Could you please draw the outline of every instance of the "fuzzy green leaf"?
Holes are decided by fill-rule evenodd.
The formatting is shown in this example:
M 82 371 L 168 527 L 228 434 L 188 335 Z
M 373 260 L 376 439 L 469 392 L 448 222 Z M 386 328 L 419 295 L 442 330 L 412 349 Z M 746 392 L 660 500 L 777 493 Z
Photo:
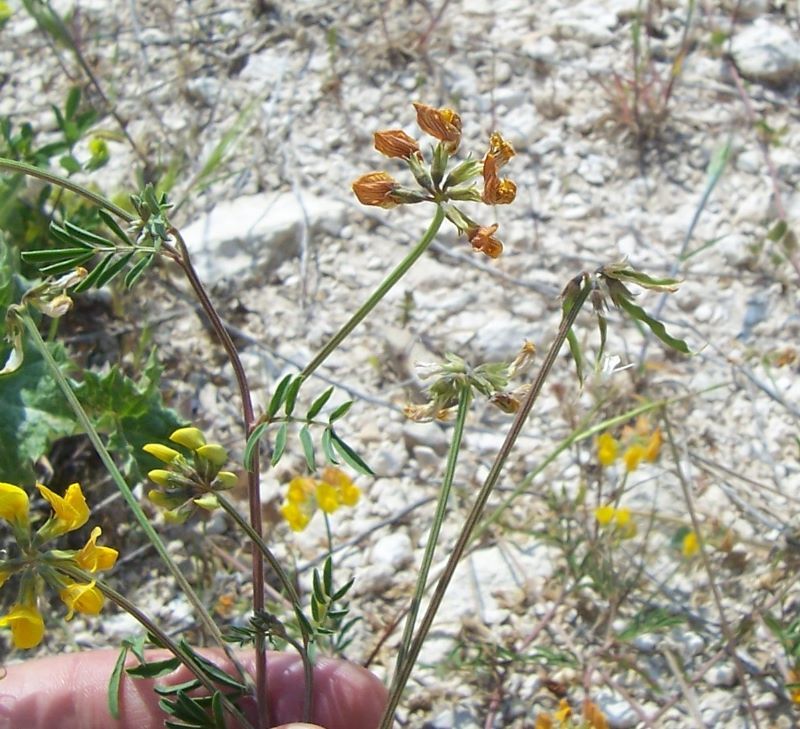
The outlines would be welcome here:
M 277 465 L 284 453 L 287 440 L 288 424 L 284 422 L 281 425 L 276 434 L 275 442 L 272 455 L 270 461 L 273 467 Z
M 310 421 L 316 417 L 335 391 L 332 385 L 322 393 L 312 404 L 306 414 L 306 420 Z
M 353 404 L 353 401 L 346 401 L 336 408 L 330 415 L 327 421 L 331 424 L 337 420 L 341 418 L 349 411 Z
M 155 679 L 169 674 L 176 670 L 181 664 L 179 660 L 175 657 L 158 661 L 149 661 L 126 669 L 127 674 L 136 678 Z
M 337 464 L 339 463 L 332 445 L 332 436 L 330 428 L 326 428 L 323 432 L 321 439 L 321 443 L 327 462 L 333 464 Z
M 253 429 L 247 441 L 244 452 L 243 460 L 245 468 L 250 472 L 252 469 L 253 456 L 256 452 L 261 438 L 270 424 L 267 422 L 262 422 Z
M 289 385 L 287 388 L 284 406 L 284 411 L 287 417 L 291 415 L 294 409 L 299 391 L 304 379 L 302 376 L 297 376 Z
M 675 338 L 668 334 L 663 324 L 657 320 L 652 318 L 640 307 L 628 299 L 620 298 L 617 303 L 619 307 L 623 309 L 634 319 L 648 326 L 653 333 L 663 342 L 674 349 L 685 354 L 690 354 L 690 350 L 687 344 L 683 340 Z
M 358 472 L 364 475 L 374 475 L 373 471 L 359 455 L 332 430 L 331 431 L 332 445 L 345 462 Z
M 98 214 L 103 221 L 124 245 L 132 245 L 132 242 L 125 231 L 121 227 L 113 216 L 102 208 L 98 210 Z
M 604 269 L 603 274 L 610 278 L 637 284 L 643 288 L 656 291 L 670 293 L 675 292 L 680 284 L 679 280 L 671 278 L 657 278 L 633 269 L 623 268 L 617 268 L 613 266 L 609 266 Z
M 307 426 L 303 426 L 300 431 L 299 435 L 303 450 L 307 466 L 310 472 L 316 471 L 315 453 L 313 441 L 311 434 Z
M 124 642 L 122 646 L 110 678 L 107 690 L 108 707 L 111 718 L 120 719 L 120 693 L 121 681 L 129 648 L 128 644 Z
M 292 379 L 292 375 L 289 374 L 283 377 L 276 388 L 274 393 L 270 401 L 267 411 L 267 415 L 269 419 L 273 418 L 283 403 L 286 393 L 286 391 Z

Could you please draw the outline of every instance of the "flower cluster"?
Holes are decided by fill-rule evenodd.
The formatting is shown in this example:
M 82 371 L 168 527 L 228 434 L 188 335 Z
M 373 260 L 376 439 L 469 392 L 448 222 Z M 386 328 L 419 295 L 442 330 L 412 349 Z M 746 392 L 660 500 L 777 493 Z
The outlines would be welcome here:
M 418 185 L 417 189 L 404 187 L 386 172 L 371 172 L 361 176 L 352 185 L 354 193 L 362 204 L 386 208 L 428 201 L 442 206 L 448 219 L 454 224 L 460 234 L 466 235 L 473 248 L 492 258 L 498 258 L 504 247 L 495 235 L 498 225 L 480 226 L 453 203 L 463 201 L 482 202 L 489 205 L 510 204 L 516 197 L 516 185 L 512 180 L 498 176 L 501 168 L 516 154 L 513 148 L 497 131 L 491 135 L 488 150 L 481 161 L 469 159 L 457 165 L 447 175 L 447 164 L 460 145 L 462 125 L 460 117 L 454 110 L 447 108 L 438 109 L 421 103 L 414 103 L 419 127 L 427 134 L 439 140 L 433 150 L 430 165 L 426 166 L 423 154 L 417 141 L 400 129 L 377 131 L 374 135 L 374 146 L 383 156 L 405 160 Z M 483 190 L 479 190 L 474 180 L 483 175 Z
M 471 367 L 461 357 L 449 353 L 445 355 L 446 361 L 442 364 L 418 364 L 421 378 L 436 378 L 428 390 L 428 402 L 421 404 L 407 404 L 404 409 L 405 416 L 418 422 L 447 418 L 458 403 L 461 390 L 466 386 L 487 397 L 492 404 L 507 413 L 516 413 L 531 387 L 527 383 L 509 390 L 510 381 L 525 371 L 533 361 L 535 354 L 535 345 L 526 340 L 512 362 L 493 362 Z
M 634 537 L 637 532 L 636 523 L 632 521 L 630 509 L 626 507 L 615 507 L 609 503 L 596 508 L 594 512 L 595 518 L 601 527 L 609 529 L 613 529 L 613 533 L 621 539 L 629 539 Z
M 228 460 L 228 451 L 218 443 L 207 443 L 202 432 L 195 427 L 184 427 L 175 431 L 169 436 L 169 440 L 190 452 L 189 456 L 171 447 L 156 443 L 145 444 L 143 450 L 165 464 L 167 468 L 155 469 L 148 472 L 148 478 L 160 487 L 148 492 L 148 498 L 164 511 L 165 518 L 170 522 L 183 523 L 199 506 L 211 511 L 219 505 L 214 492 L 229 489 L 236 485 L 238 478 L 234 472 L 221 470 Z
M 536 718 L 535 729 L 582 729 L 586 727 L 593 729 L 608 729 L 609 725 L 603 713 L 597 705 L 586 697 L 583 702 L 581 717 L 575 716 L 567 699 L 561 698 L 558 709 L 551 714 L 546 712 L 539 713 Z
M 618 458 L 623 444 L 624 448 L 621 457 L 627 472 L 633 472 L 643 461 L 652 462 L 656 461 L 660 453 L 662 438 L 660 427 L 650 431 L 649 421 L 644 417 L 640 417 L 634 426 L 623 429 L 621 441 L 617 440 L 611 433 L 602 433 L 596 440 L 598 459 L 601 465 L 605 467 L 611 466 Z
M 56 590 L 68 609 L 66 620 L 71 619 L 76 612 L 96 616 L 103 607 L 104 597 L 94 580 L 80 583 L 63 571 L 67 568 L 76 568 L 93 574 L 114 567 L 118 554 L 116 549 L 96 545 L 101 533 L 100 527 L 95 527 L 82 550 L 44 550 L 46 544 L 66 533 L 79 529 L 88 521 L 90 512 L 79 484 L 73 483 L 62 497 L 40 483 L 35 487 L 52 508 L 52 514 L 38 530 L 32 531 L 28 494 L 21 487 L 0 481 L 0 517 L 9 524 L 16 543 L 16 552 L 0 560 L 0 587 L 13 577 L 18 578 L 18 596 L 8 613 L 0 617 L 0 627 L 10 627 L 13 644 L 20 649 L 34 648 L 42 641 L 44 633 L 44 620 L 38 608 L 39 599 L 46 583 Z
M 318 508 L 327 514 L 331 514 L 342 506 L 356 506 L 360 496 L 360 490 L 343 471 L 329 465 L 323 471 L 319 480 L 309 477 L 295 477 L 289 482 L 286 498 L 279 510 L 291 529 L 298 532 L 304 530 Z

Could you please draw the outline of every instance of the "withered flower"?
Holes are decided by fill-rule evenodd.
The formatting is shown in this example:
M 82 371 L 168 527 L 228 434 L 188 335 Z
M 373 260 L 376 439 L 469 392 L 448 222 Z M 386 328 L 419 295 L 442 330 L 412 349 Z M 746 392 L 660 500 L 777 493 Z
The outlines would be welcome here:
M 516 194 L 516 185 L 511 179 L 500 179 L 497 173 L 499 166 L 498 160 L 490 153 L 485 156 L 483 166 L 484 190 L 481 199 L 487 204 L 509 204 L 514 201 Z
M 449 153 L 454 153 L 460 145 L 462 125 L 460 116 L 453 110 L 448 108 L 437 109 L 421 103 L 413 102 L 417 113 L 417 123 L 424 132 L 444 142 Z
M 392 158 L 400 158 L 407 159 L 413 155 L 420 155 L 419 145 L 416 141 L 402 130 L 383 130 L 374 132 L 374 145 L 377 151 L 386 156 Z
M 493 132 L 490 137 L 490 143 L 489 150 L 487 154 L 493 156 L 497 162 L 498 169 L 507 163 L 516 153 L 511 144 L 505 140 L 499 132 Z
M 400 186 L 387 172 L 369 172 L 352 183 L 352 188 L 359 201 L 365 205 L 378 206 L 384 208 L 390 208 L 396 206 L 402 202 L 394 194 Z
M 498 132 L 494 132 L 490 138 L 489 149 L 483 160 L 484 191 L 481 199 L 487 204 L 510 204 L 516 198 L 516 185 L 511 179 L 500 179 L 498 173 L 500 168 L 504 165 L 516 154 L 513 148 Z
M 469 240 L 474 249 L 483 253 L 491 258 L 495 258 L 499 257 L 503 249 L 502 243 L 493 236 L 498 228 L 498 224 L 494 224 L 490 226 L 478 226 L 469 228 L 466 232 Z

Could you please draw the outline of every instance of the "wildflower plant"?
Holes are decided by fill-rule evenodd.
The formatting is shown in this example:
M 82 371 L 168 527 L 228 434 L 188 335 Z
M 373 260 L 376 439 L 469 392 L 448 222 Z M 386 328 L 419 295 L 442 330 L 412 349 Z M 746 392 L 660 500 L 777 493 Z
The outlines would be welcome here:
M 79 550 L 56 549 L 51 543 L 68 533 L 80 529 L 89 520 L 90 512 L 80 485 L 76 482 L 70 485 L 62 497 L 42 484 L 36 484 L 39 494 L 51 507 L 52 513 L 37 530 L 33 529 L 28 492 L 14 484 L 0 483 L 0 516 L 10 528 L 14 541 L 14 550 L 0 558 L 0 587 L 7 591 L 12 583 L 17 584 L 17 597 L 9 611 L 0 618 L 0 627 L 10 628 L 14 646 L 19 649 L 29 649 L 38 646 L 44 638 L 45 624 L 40 609 L 46 587 L 50 587 L 68 608 L 66 619 L 70 620 L 76 612 L 89 615 L 99 615 L 106 599 L 97 584 L 96 572 L 110 570 L 115 565 L 118 554 L 116 549 L 96 544 L 102 533 L 101 527 L 94 527 L 84 547 Z M 85 579 L 75 579 L 79 574 Z
M 368 487 L 356 486 L 350 473 L 373 476 L 367 460 L 347 442 L 349 400 L 337 403 L 332 386 L 311 397 L 311 377 L 428 249 L 446 218 L 476 251 L 495 259 L 504 251 L 495 224 L 474 219 L 464 206 L 510 204 L 516 196 L 516 184 L 501 174 L 516 152 L 499 132 L 492 133 L 482 157 L 459 159 L 463 123 L 456 110 L 415 103 L 417 125 L 435 141 L 429 150 L 399 128 L 375 132 L 374 145 L 383 156 L 404 162 L 414 183 L 402 184 L 385 171 L 366 172 L 353 183 L 353 192 L 362 204 L 387 208 L 428 202 L 435 209 L 428 229 L 375 290 L 302 370 L 281 378 L 258 415 L 239 352 L 192 263 L 183 235 L 170 221 L 172 202 L 150 184 L 132 197 L 129 210 L 28 160 L 0 158 L 0 171 L 16 176 L 30 176 L 67 190 L 96 207 L 101 227 L 92 231 L 65 218 L 53 221 L 48 231 L 56 247 L 21 254 L 28 264 L 38 267 L 43 277 L 4 308 L 10 353 L 1 376 L 14 378 L 32 366 L 31 351 L 43 363 L 73 413 L 76 428 L 88 437 L 133 517 L 194 609 L 209 640 L 224 649 L 234 668 L 228 675 L 183 641 L 174 641 L 150 617 L 95 576 L 114 565 L 115 550 L 96 544 L 101 534 L 93 529 L 84 548 L 74 552 L 44 549 L 45 544 L 85 524 L 90 514 L 77 483 L 62 497 L 38 485 L 54 514 L 34 533 L 25 491 L 10 483 L 0 486 L 0 514 L 14 535 L 19 552 L 0 561 L 0 587 L 18 583 L 17 599 L 0 624 L 11 629 L 14 644 L 24 649 L 40 642 L 44 624 L 37 607 L 44 583 L 56 589 L 70 612 L 98 613 L 106 596 L 136 617 L 151 638 L 126 640 L 110 683 L 110 710 L 117 717 L 120 685 L 126 676 L 155 678 L 183 663 L 196 678 L 182 687 L 158 689 L 171 697 L 161 703 L 174 725 L 222 728 L 231 717 L 242 726 L 251 726 L 242 713 L 241 699 L 255 699 L 258 727 L 271 725 L 266 688 L 267 645 L 297 649 L 303 662 L 306 698 L 303 719 L 311 717 L 314 661 L 320 650 L 339 651 L 346 647 L 354 620 L 349 617 L 348 593 L 354 581 L 337 579 L 331 515 L 356 505 Z M 252 549 L 252 612 L 242 626 L 225 634 L 164 546 L 149 511 L 145 510 L 128 482 L 138 478 L 133 469 L 124 475 L 99 430 L 115 413 L 94 418 L 77 395 L 81 388 L 65 374 L 66 366 L 40 333 L 40 317 L 60 317 L 72 307 L 73 296 L 121 281 L 128 290 L 145 278 L 156 260 L 169 260 L 181 271 L 208 320 L 233 370 L 241 403 L 243 442 L 229 448 L 207 440 L 200 427 L 160 417 L 138 449 L 137 457 L 149 459 L 147 507 L 161 510 L 168 521 L 187 524 L 201 510 L 221 509 L 250 542 Z M 534 375 L 525 382 L 536 348 L 527 340 L 512 363 L 470 363 L 455 353 L 427 370 L 432 382 L 426 403 L 408 406 L 406 413 L 413 420 L 452 417 L 451 440 L 436 507 L 399 649 L 382 729 L 388 728 L 459 560 L 474 537 L 487 502 L 565 341 L 581 374 L 583 357 L 572 327 L 585 304 L 591 302 L 598 322 L 601 355 L 605 345 L 608 308 L 615 308 L 646 326 L 667 345 L 688 353 L 686 344 L 668 334 L 662 324 L 633 302 L 632 286 L 671 292 L 677 283 L 670 279 L 655 279 L 620 262 L 575 275 L 563 289 L 561 322 Z M 511 417 L 507 434 L 476 496 L 423 614 L 421 608 L 457 468 L 470 405 L 482 396 Z M 303 456 L 306 468 L 286 485 L 280 510 L 289 538 L 322 512 L 328 538 L 328 555 L 305 594 L 291 571 L 274 555 L 262 525 L 261 471 L 275 467 L 292 447 Z M 628 472 L 658 452 L 653 435 L 633 434 L 622 455 Z M 632 516 L 616 502 L 597 516 L 624 538 L 632 537 Z M 256 676 L 248 678 L 229 646 L 253 644 Z M 288 608 L 271 610 L 265 599 L 265 572 L 274 576 Z M 602 437 L 601 463 L 610 468 L 622 448 L 610 434 Z M 247 483 L 248 514 L 245 518 L 228 497 L 239 480 Z M 152 661 L 144 650 L 148 642 L 172 653 L 168 661 Z M 139 664 L 125 668 L 129 651 Z M 155 407 L 148 386 L 147 407 Z

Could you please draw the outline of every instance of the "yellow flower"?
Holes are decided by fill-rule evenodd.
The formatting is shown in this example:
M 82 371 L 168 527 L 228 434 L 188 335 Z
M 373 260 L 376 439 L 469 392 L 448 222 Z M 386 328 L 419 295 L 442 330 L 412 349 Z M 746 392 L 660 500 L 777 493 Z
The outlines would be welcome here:
M 0 517 L 11 522 L 26 523 L 28 519 L 28 510 L 29 502 L 27 494 L 24 490 L 17 486 L 9 483 L 0 482 Z
M 387 172 L 372 172 L 361 176 L 352 185 L 353 191 L 360 202 L 365 205 L 376 206 L 384 208 L 392 208 L 404 201 L 394 195 L 400 186 Z
M 336 488 L 338 501 L 343 505 L 352 507 L 356 505 L 360 497 L 360 490 L 352 481 L 347 474 L 339 469 L 332 466 L 327 466 L 323 471 L 321 475 L 322 481 L 332 485 Z
M 653 462 L 658 459 L 662 443 L 662 437 L 660 427 L 655 429 L 644 447 L 644 459 L 649 462 Z
M 450 154 L 454 153 L 458 148 L 461 139 L 462 125 L 460 116 L 453 110 L 449 108 L 436 109 L 425 104 L 414 102 L 413 105 L 417 113 L 417 123 L 424 132 L 442 141 Z
M 39 532 L 45 534 L 48 539 L 79 528 L 85 524 L 89 517 L 90 513 L 79 483 L 73 483 L 68 488 L 63 498 L 42 484 L 36 484 L 37 488 L 53 509 L 54 515 Z
M 594 513 L 597 522 L 602 526 L 608 526 L 614 518 L 616 510 L 612 505 L 608 504 L 595 508 Z
M 292 530 L 298 532 L 306 528 L 313 514 L 306 508 L 307 504 L 286 501 L 279 509 L 282 515 Z
M 169 437 L 170 440 L 193 451 L 205 445 L 206 441 L 202 431 L 195 427 L 186 427 L 175 430 Z
M 100 527 L 94 527 L 92 531 L 89 539 L 81 551 L 76 555 L 75 560 L 78 565 L 85 570 L 92 572 L 111 569 L 114 565 L 118 556 L 118 551 L 112 548 L 103 546 L 97 546 L 96 542 L 102 531 Z
M 617 525 L 617 526 L 624 527 L 630 523 L 631 516 L 630 509 L 626 507 L 621 507 L 615 510 L 614 519 Z
M 309 501 L 313 498 L 315 489 L 315 480 L 309 477 L 298 477 L 293 478 L 290 482 L 287 493 L 287 499 L 290 503 L 301 504 Z
M 68 582 L 63 589 L 59 592 L 59 596 L 68 608 L 68 613 L 65 620 L 71 620 L 76 612 L 91 615 L 98 615 L 102 608 L 104 603 L 104 596 L 96 586 L 95 580 L 89 583 L 84 583 Z
M 316 486 L 316 497 L 317 503 L 322 511 L 329 514 L 335 512 L 340 506 L 337 490 L 335 486 L 324 481 L 319 481 Z
M 604 433 L 599 436 L 596 441 L 599 461 L 602 466 L 607 467 L 613 464 L 617 457 L 619 444 L 615 438 L 609 433 Z
M 374 133 L 374 145 L 377 151 L 386 156 L 392 158 L 401 158 L 406 159 L 414 155 L 420 155 L 419 145 L 416 141 L 402 130 L 382 130 Z
M 683 537 L 681 545 L 681 550 L 683 557 L 690 558 L 696 555 L 699 551 L 699 542 L 697 534 L 693 531 L 689 531 Z
M 150 443 L 143 446 L 142 450 L 164 463 L 170 463 L 181 456 L 179 452 L 165 445 L 154 443 Z
M 166 488 L 170 485 L 170 481 L 173 475 L 170 471 L 163 469 L 153 469 L 147 473 L 149 479 L 158 485 Z
M 483 253 L 491 258 L 495 258 L 499 257 L 503 250 L 503 246 L 501 242 L 493 236 L 498 228 L 498 224 L 486 227 L 475 226 L 467 229 L 466 233 L 469 240 L 474 249 Z
M 628 472 L 634 471 L 638 466 L 643 458 L 645 457 L 646 451 L 644 446 L 638 443 L 634 443 L 627 448 L 623 454 L 622 458 Z
M 554 714 L 554 718 L 560 722 L 562 726 L 566 725 L 568 718 L 572 716 L 572 711 L 567 700 L 565 699 L 561 699 L 559 704 L 559 708 Z
M 0 617 L 0 627 L 10 627 L 14 646 L 19 649 L 28 649 L 37 646 L 42 640 L 44 632 L 44 623 L 41 615 L 34 605 L 14 604 L 7 615 Z

